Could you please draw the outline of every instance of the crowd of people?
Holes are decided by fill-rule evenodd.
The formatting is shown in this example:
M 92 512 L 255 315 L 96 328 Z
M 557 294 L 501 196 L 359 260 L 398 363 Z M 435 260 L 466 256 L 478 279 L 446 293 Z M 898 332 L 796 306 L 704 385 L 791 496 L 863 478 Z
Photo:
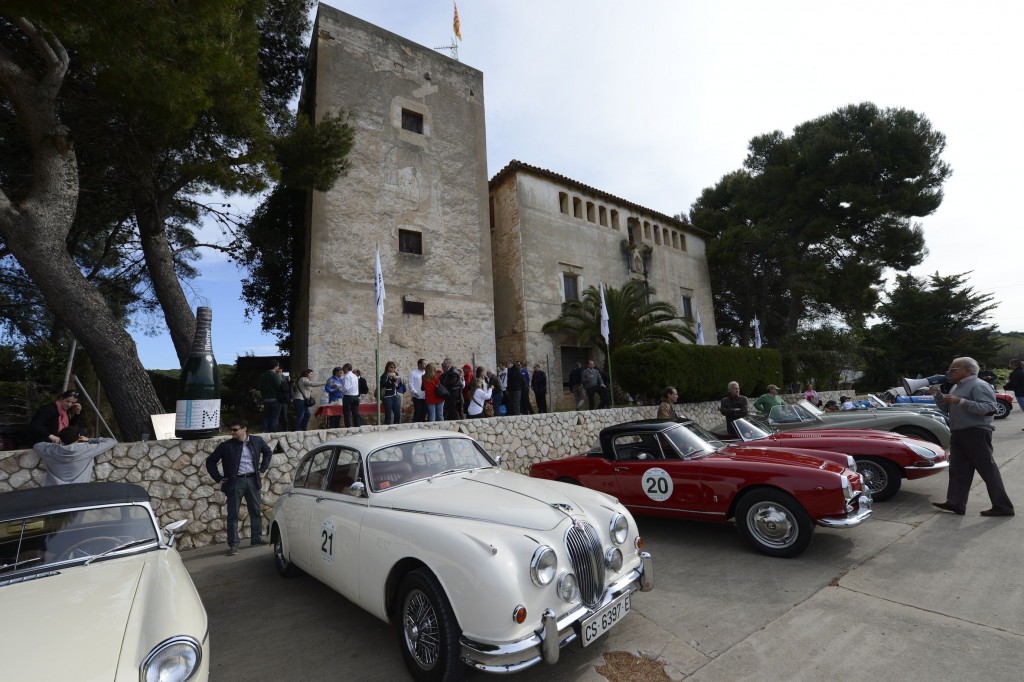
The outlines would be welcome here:
M 258 389 L 263 415 L 262 432 L 292 429 L 298 431 L 305 430 L 318 405 L 343 407 L 340 415 L 327 410 L 327 428 L 362 426 L 359 407 L 367 395 L 380 400 L 382 424 L 399 424 L 403 421 L 424 422 L 548 412 L 548 376 L 539 363 L 534 363 L 531 371 L 525 361 L 500 362 L 495 370 L 466 363 L 460 367 L 448 357 L 439 363 L 429 363 L 421 357 L 414 369 L 403 375 L 395 361 L 387 361 L 373 391 L 359 369 L 348 363 L 333 369 L 330 377 L 322 385 L 315 379 L 313 369 L 306 368 L 297 379 L 290 380 L 276 360 L 259 376 Z M 607 376 L 598 371 L 592 361 L 586 370 L 578 363 L 572 377 L 579 382 L 572 387 L 581 407 L 589 395 L 591 409 L 607 407 Z M 412 406 L 412 415 L 403 417 L 404 397 L 408 392 Z M 288 403 L 293 405 L 294 420 L 288 422 Z

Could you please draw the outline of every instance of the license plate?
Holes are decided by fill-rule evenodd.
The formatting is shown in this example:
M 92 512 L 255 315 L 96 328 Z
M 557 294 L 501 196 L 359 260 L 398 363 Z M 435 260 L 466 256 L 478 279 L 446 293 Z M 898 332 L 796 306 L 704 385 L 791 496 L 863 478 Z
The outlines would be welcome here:
M 605 632 L 620 621 L 630 610 L 630 598 L 632 594 L 628 593 L 619 597 L 596 613 L 581 622 L 582 646 L 586 647 L 601 636 Z

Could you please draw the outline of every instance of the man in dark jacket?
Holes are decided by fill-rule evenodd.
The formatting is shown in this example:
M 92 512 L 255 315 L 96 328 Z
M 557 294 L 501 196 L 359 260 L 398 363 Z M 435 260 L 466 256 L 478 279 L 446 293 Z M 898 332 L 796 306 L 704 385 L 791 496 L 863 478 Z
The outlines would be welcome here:
M 442 374 L 440 380 L 450 394 L 445 399 L 444 416 L 445 420 L 462 420 L 462 391 L 464 387 L 461 370 L 455 367 L 450 358 L 445 358 L 442 363 Z
M 534 393 L 537 406 L 538 413 L 547 413 L 547 378 L 539 363 L 534 365 L 531 385 Z
M 258 436 L 248 434 L 246 420 L 233 420 L 230 425 L 232 437 L 218 446 L 206 461 L 206 468 L 215 481 L 222 484 L 222 489 L 227 497 L 228 511 L 227 521 L 229 556 L 237 554 L 239 545 L 238 526 L 238 515 L 242 498 L 246 500 L 251 528 L 251 546 L 265 544 L 262 538 L 261 474 L 268 470 L 272 455 L 270 448 L 264 440 Z M 218 468 L 220 463 L 223 473 Z
M 521 413 L 522 399 L 523 393 L 527 390 L 526 383 L 522 373 L 522 365 L 518 362 L 511 363 L 508 369 L 506 403 L 509 415 L 517 415 Z
M 726 418 L 727 427 L 729 435 L 738 438 L 739 436 L 734 427 L 734 420 L 748 416 L 748 402 L 746 397 L 740 395 L 740 387 L 738 382 L 733 381 L 728 384 L 728 395 L 720 402 L 720 411 Z

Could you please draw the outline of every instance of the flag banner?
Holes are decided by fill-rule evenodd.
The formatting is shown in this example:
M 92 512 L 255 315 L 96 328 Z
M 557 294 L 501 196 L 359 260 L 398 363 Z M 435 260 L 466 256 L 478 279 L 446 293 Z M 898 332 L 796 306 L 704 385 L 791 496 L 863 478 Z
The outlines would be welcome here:
M 699 312 L 699 310 L 696 310 L 696 345 L 705 345 L 705 342 L 703 328 Z
M 385 290 L 380 261 L 379 249 L 378 247 L 376 254 L 375 283 L 375 295 L 377 310 L 377 333 L 380 334 L 382 332 L 384 313 Z
M 753 320 L 754 336 L 755 348 L 759 350 L 762 346 L 762 340 L 759 326 L 759 322 L 756 316 Z
M 453 30 L 456 37 L 461 41 L 462 39 L 460 20 L 458 12 L 457 5 L 453 2 L 454 11 L 453 26 Z
M 606 343 L 606 347 L 610 347 L 609 335 L 610 337 L 609 318 L 605 300 L 605 293 L 603 283 L 601 283 L 600 293 L 601 297 L 601 308 L 600 327 L 602 336 Z

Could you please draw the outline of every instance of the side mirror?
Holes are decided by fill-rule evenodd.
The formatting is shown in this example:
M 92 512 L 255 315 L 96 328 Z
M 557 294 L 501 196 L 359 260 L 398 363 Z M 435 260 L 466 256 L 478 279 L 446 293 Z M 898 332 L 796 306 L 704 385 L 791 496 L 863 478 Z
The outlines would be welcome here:
M 502 460 L 501 454 L 500 456 L 499 454 L 498 456 L 494 458 L 495 464 L 495 466 L 500 467 Z
M 358 497 L 365 497 L 365 484 L 361 481 L 357 481 L 353 483 L 349 488 L 351 495 Z
M 168 534 L 167 547 L 173 547 L 177 535 L 185 530 L 189 523 L 189 519 L 182 519 L 171 523 L 164 527 L 164 532 Z

